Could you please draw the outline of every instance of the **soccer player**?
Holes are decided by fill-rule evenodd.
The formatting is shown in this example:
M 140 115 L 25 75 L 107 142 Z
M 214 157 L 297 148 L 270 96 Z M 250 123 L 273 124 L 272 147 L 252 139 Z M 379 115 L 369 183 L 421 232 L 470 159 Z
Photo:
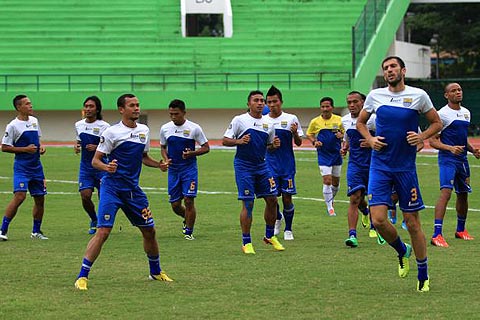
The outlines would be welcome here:
M 102 136 L 92 161 L 92 167 L 107 172 L 102 181 L 98 211 L 98 217 L 97 232 L 89 241 L 82 264 L 80 272 L 75 283 L 75 288 L 82 290 L 87 290 L 89 272 L 93 264 L 99 255 L 103 245 L 108 238 L 114 224 L 117 211 L 121 208 L 131 223 L 139 228 L 143 237 L 143 246 L 149 262 L 150 271 L 149 280 L 173 281 L 160 267 L 159 251 L 154 224 L 147 197 L 139 186 L 139 180 L 142 164 L 151 167 L 165 169 L 165 164 L 161 161 L 156 161 L 148 155 L 150 140 L 149 128 L 145 125 L 137 123 L 140 113 L 140 106 L 138 98 L 132 94 L 122 94 L 117 101 L 117 106 L 121 117 L 121 121 L 105 130 Z M 108 155 L 109 163 L 104 163 L 103 158 Z
M 328 97 L 323 97 L 320 102 L 321 115 L 311 120 L 306 133 L 308 139 L 317 150 L 318 163 L 321 174 L 323 178 L 323 195 L 327 208 L 327 214 L 330 216 L 336 216 L 333 204 L 335 195 L 338 193 L 341 171 L 342 161 L 342 157 L 340 153 L 342 138 L 343 140 L 344 129 L 342 125 L 342 121 L 340 116 L 333 114 L 334 102 L 332 98 Z
M 440 194 L 435 207 L 434 232 L 431 241 L 431 245 L 442 247 L 448 247 L 448 243 L 444 239 L 442 234 L 443 220 L 446 212 L 446 208 L 452 194 L 452 189 L 455 188 L 456 194 L 457 228 L 456 227 L 455 238 L 466 240 L 472 240 L 474 239 L 465 228 L 468 209 L 468 193 L 472 192 L 469 184 L 470 176 L 470 170 L 467 155 L 467 151 L 471 152 L 477 159 L 480 158 L 480 150 L 472 146 L 468 140 L 468 129 L 471 117 L 468 109 L 462 106 L 463 92 L 461 86 L 457 83 L 450 83 L 445 86 L 444 95 L 449 103 L 438 111 L 443 125 L 443 128 L 441 132 L 429 140 L 431 146 L 439 150 L 438 157 L 440 188 Z
M 89 234 L 96 233 L 97 221 L 95 206 L 92 200 L 92 194 L 95 187 L 99 193 L 100 185 L 100 180 L 106 172 L 92 168 L 92 160 L 98 145 L 100 141 L 100 137 L 109 126 L 107 122 L 103 121 L 102 113 L 102 105 L 100 99 L 96 96 L 91 96 L 86 98 L 83 104 L 83 109 L 84 119 L 80 120 L 75 123 L 76 135 L 77 142 L 73 149 L 77 155 L 81 152 L 81 156 L 78 180 L 80 193 L 83 207 L 90 218 L 90 223 Z
M 245 254 L 255 254 L 250 232 L 253 216 L 254 198 L 264 198 L 266 204 L 264 214 L 266 226 L 264 242 L 273 246 L 275 250 L 281 251 L 285 249 L 274 234 L 277 209 L 277 189 L 274 178 L 265 160 L 266 150 L 280 147 L 279 139 L 274 140 L 274 128 L 261 113 L 265 103 L 263 93 L 259 91 L 251 91 L 247 97 L 248 112 L 233 118 L 223 137 L 223 146 L 237 146 L 234 162 L 235 177 L 238 190 L 238 199 L 242 201 L 242 208 L 240 214 L 240 220 L 243 244 L 242 249 Z
M 197 161 L 196 157 L 208 153 L 210 149 L 207 139 L 201 127 L 197 124 L 185 118 L 186 110 L 185 103 L 181 100 L 175 99 L 170 102 L 169 107 L 169 114 L 171 121 L 163 125 L 160 129 L 160 136 L 161 152 L 164 163 L 168 165 L 168 188 L 169 198 L 173 211 L 183 219 L 184 223 L 184 238 L 187 240 L 195 240 L 193 234 L 196 217 L 196 209 L 194 205 L 194 200 L 197 194 L 198 184 L 198 174 Z M 194 149 L 197 142 L 201 148 Z M 184 207 L 182 204 L 182 198 L 184 202 Z
M 399 261 L 398 273 L 400 277 L 407 277 L 409 270 L 409 259 L 411 255 L 412 246 L 403 242 L 400 238 L 395 227 L 390 222 L 387 215 L 388 205 L 391 205 L 391 195 L 393 186 L 398 194 L 400 208 L 404 214 L 416 258 L 418 269 L 417 292 L 429 292 L 428 263 L 425 236 L 421 226 L 419 211 L 424 208 L 419 186 L 416 170 L 416 146 L 438 132 L 441 128 L 441 121 L 427 93 L 421 89 L 405 85 L 405 77 L 406 71 L 405 64 L 401 58 L 394 56 L 388 56 L 381 64 L 387 87 L 372 90 L 367 97 L 364 106 L 357 120 L 357 129 L 364 137 L 369 146 L 373 149 L 372 154 L 369 180 L 368 193 L 371 217 L 377 231 L 397 252 Z M 431 124 L 426 131 L 418 132 L 418 119 L 421 112 Z M 372 113 L 376 113 L 376 136 L 371 135 L 366 124 Z
M 347 196 L 349 197 L 348 218 L 349 235 L 345 242 L 346 245 L 353 248 L 358 246 L 357 233 L 356 228 L 358 220 L 358 211 L 362 211 L 362 224 L 365 229 L 370 223 L 368 205 L 365 199 L 365 192 L 367 191 L 371 153 L 371 149 L 363 143 L 364 139 L 358 131 L 356 125 L 358 116 L 363 107 L 366 96 L 358 91 L 353 91 L 347 94 L 347 105 L 349 110 L 348 114 L 342 117 L 342 125 L 345 130 L 344 142 L 340 153 L 345 156 L 348 150 L 350 153 L 347 170 Z M 366 123 L 371 135 L 375 135 L 375 114 Z M 376 238 L 378 234 L 372 229 Z
M 294 205 L 292 201 L 292 195 L 296 194 L 295 176 L 296 170 L 295 159 L 292 140 L 297 146 L 301 146 L 303 133 L 300 123 L 296 115 L 290 114 L 282 111 L 283 100 L 281 91 L 272 85 L 267 94 L 267 104 L 270 111 L 266 118 L 271 123 L 275 129 L 275 139 L 279 139 L 280 144 L 278 148 L 266 152 L 266 160 L 274 176 L 278 191 L 278 196 L 282 195 L 283 211 L 283 216 L 277 205 L 277 221 L 276 219 L 274 234 L 278 235 L 280 231 L 283 217 L 285 218 L 284 240 L 294 240 L 292 229 L 292 224 L 294 216 Z
M 33 226 L 31 237 L 33 239 L 48 240 L 41 230 L 41 226 L 44 213 L 44 197 L 47 193 L 43 168 L 39 156 L 44 154 L 46 150 L 40 143 L 41 132 L 37 118 L 33 117 L 33 106 L 31 100 L 25 95 L 16 95 L 13 100 L 13 105 L 17 112 L 17 117 L 10 122 L 6 127 L 6 131 L 2 141 L 2 151 L 15 154 L 13 173 L 13 188 L 14 196 L 7 206 L 0 231 L 0 240 L 8 241 L 7 233 L 11 222 L 15 216 L 19 207 L 23 203 L 26 198 L 27 189 L 34 200 L 34 204 L 32 212 L 33 216 Z

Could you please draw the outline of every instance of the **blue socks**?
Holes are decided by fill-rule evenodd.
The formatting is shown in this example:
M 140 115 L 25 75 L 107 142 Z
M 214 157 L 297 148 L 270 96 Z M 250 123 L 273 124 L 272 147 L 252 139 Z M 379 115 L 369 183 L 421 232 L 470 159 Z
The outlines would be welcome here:
M 466 217 L 462 217 L 458 215 L 457 216 L 457 227 L 456 231 L 459 232 L 463 232 L 465 229 Z
M 354 236 L 356 239 L 357 235 L 356 229 L 350 229 L 349 232 L 349 237 Z
M 1 229 L 3 235 L 7 234 L 10 222 L 12 221 L 12 219 L 5 216 L 3 218 Z
M 250 243 L 253 241 L 251 241 L 251 237 L 250 233 L 244 234 L 243 232 L 242 237 L 243 245 L 247 245 L 245 244 Z
M 33 226 L 32 233 L 39 233 L 41 232 L 40 229 L 42 221 L 43 220 L 35 220 L 34 218 L 33 222 Z
M 434 238 L 440 234 L 442 234 L 443 220 L 444 219 L 435 219 L 434 222 L 434 233 L 432 237 Z
M 153 275 L 159 275 L 161 271 L 159 255 L 155 256 L 151 256 L 147 255 L 148 260 L 149 262 L 150 274 Z
M 403 257 L 404 256 L 406 252 L 406 248 L 405 243 L 401 241 L 400 237 L 399 236 L 392 242 L 388 244 L 393 247 L 397 252 L 399 257 Z
M 283 213 L 283 214 L 285 221 L 285 230 L 291 231 L 292 229 L 292 225 L 293 221 L 294 213 L 295 208 L 293 204 L 292 205 L 290 208 L 284 208 Z
M 193 233 L 193 228 L 191 228 L 185 227 L 184 231 L 185 230 L 184 234 L 187 235 L 192 235 Z
M 426 258 L 422 260 L 416 259 L 416 260 L 418 271 L 418 280 L 423 281 L 428 279 L 428 259 Z
M 89 273 L 93 262 L 90 262 L 88 259 L 84 258 L 82 262 L 82 266 L 79 274 L 77 278 L 84 277 L 88 278 Z
M 274 235 L 274 225 L 271 226 L 267 225 L 266 224 L 265 233 L 265 237 L 268 239 L 272 238 Z

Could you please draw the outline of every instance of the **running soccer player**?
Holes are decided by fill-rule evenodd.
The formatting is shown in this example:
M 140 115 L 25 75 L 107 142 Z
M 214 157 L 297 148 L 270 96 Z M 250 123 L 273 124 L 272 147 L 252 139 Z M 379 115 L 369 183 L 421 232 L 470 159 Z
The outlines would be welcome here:
M 420 192 L 415 163 L 418 144 L 436 134 L 441 128 L 441 121 L 428 95 L 421 89 L 405 85 L 405 77 L 406 71 L 405 64 L 401 58 L 394 56 L 388 56 L 381 64 L 387 87 L 372 90 L 367 97 L 363 108 L 357 120 L 357 129 L 364 137 L 369 146 L 373 149 L 372 154 L 368 190 L 369 203 L 372 220 L 377 230 L 384 239 L 397 251 L 399 260 L 398 273 L 401 278 L 406 277 L 409 272 L 409 260 L 412 250 L 412 246 L 403 242 L 400 238 L 395 227 L 390 222 L 387 215 L 388 207 L 391 203 L 392 186 L 396 190 L 399 200 L 399 207 L 403 211 L 415 254 L 418 268 L 417 292 L 429 292 L 428 263 L 425 236 L 421 227 L 419 212 L 424 206 Z M 418 119 L 421 112 L 430 123 L 428 130 L 418 133 Z M 372 113 L 376 113 L 376 136 L 371 135 L 366 124 Z
M 364 228 L 368 227 L 370 224 L 368 205 L 365 199 L 365 194 L 368 184 L 369 171 L 371 155 L 371 149 L 363 143 L 364 139 L 358 131 L 356 127 L 358 116 L 363 107 L 366 96 L 358 91 L 353 91 L 347 94 L 347 106 L 350 112 L 342 117 L 342 124 L 345 130 L 344 143 L 341 150 L 341 155 L 346 155 L 348 150 L 350 154 L 347 169 L 347 195 L 350 199 L 347 216 L 349 231 L 349 235 L 345 242 L 346 245 L 353 248 L 358 246 L 357 232 L 356 228 L 358 220 L 358 211 L 362 211 L 362 224 Z M 375 135 L 375 115 L 372 115 L 367 123 L 370 134 Z M 375 237 L 377 237 L 375 230 L 371 229 L 375 233 Z
M 7 206 L 0 231 L 0 240 L 8 241 L 7 233 L 11 222 L 17 213 L 17 210 L 26 198 L 27 189 L 34 200 L 32 213 L 33 217 L 33 226 L 31 236 L 32 239 L 48 240 L 41 230 L 41 226 L 44 213 L 44 197 L 47 193 L 43 168 L 39 156 L 44 154 L 46 150 L 40 143 L 41 132 L 37 118 L 33 117 L 33 106 L 31 100 L 25 95 L 16 95 L 13 100 L 13 105 L 17 112 L 17 117 L 10 122 L 6 127 L 6 131 L 2 141 L 2 151 L 15 154 L 13 173 L 13 188 L 14 196 Z
M 455 238 L 466 240 L 472 240 L 474 239 L 465 228 L 468 209 L 468 193 L 471 193 L 470 180 L 470 171 L 467 154 L 467 151 L 471 152 L 477 159 L 480 158 L 480 150 L 472 146 L 468 140 L 468 128 L 470 124 L 470 111 L 461 105 L 463 98 L 463 92 L 461 86 L 457 83 L 450 83 L 445 86 L 444 95 L 448 101 L 447 105 L 442 108 L 438 111 L 443 125 L 441 133 L 433 137 L 429 141 L 431 146 L 439 150 L 438 154 L 438 158 L 440 185 L 440 194 L 435 207 L 434 232 L 431 241 L 431 245 L 442 247 L 449 247 L 442 234 L 443 220 L 446 212 L 446 208 L 451 196 L 453 187 L 456 193 L 457 229 L 456 227 Z
M 334 102 L 332 98 L 325 97 L 320 100 L 320 105 L 321 115 L 311 120 L 306 133 L 308 139 L 317 150 L 318 164 L 323 181 L 323 195 L 327 208 L 327 214 L 332 217 L 336 215 L 333 204 L 336 195 L 339 189 L 342 161 L 342 157 L 340 153 L 342 139 L 343 139 L 344 130 L 340 116 L 333 114 Z
M 254 201 L 255 197 L 264 199 L 266 204 L 264 214 L 266 226 L 264 242 L 273 246 L 275 250 L 281 251 L 285 249 L 274 234 L 274 230 L 277 208 L 277 189 L 274 178 L 266 162 L 265 157 L 267 149 L 279 148 L 280 144 L 279 139 L 274 140 L 274 127 L 261 115 L 265 104 L 263 93 L 259 91 L 251 91 L 247 97 L 248 112 L 244 114 L 234 117 L 224 135 L 223 146 L 237 146 L 234 162 L 235 177 L 238 190 L 238 199 L 242 201 L 242 208 L 240 214 L 240 220 L 243 244 L 242 249 L 245 254 L 256 254 L 252 244 L 250 231 L 252 223 Z
M 145 125 L 137 123 L 140 113 L 140 106 L 138 98 L 132 94 L 122 94 L 117 101 L 117 106 L 121 117 L 121 121 L 105 130 L 101 138 L 92 162 L 94 168 L 107 172 L 102 181 L 98 211 L 98 218 L 97 231 L 88 244 L 83 260 L 80 272 L 75 283 L 75 288 L 82 290 L 88 290 L 88 278 L 91 267 L 99 255 L 103 245 L 108 238 L 114 224 L 117 212 L 121 208 L 131 223 L 141 231 L 143 239 L 143 246 L 149 262 L 150 271 L 149 280 L 173 281 L 166 273 L 161 270 L 158 244 L 156 238 L 156 232 L 152 215 L 147 197 L 139 186 L 139 178 L 143 164 L 150 167 L 165 169 L 163 161 L 156 161 L 148 155 L 150 140 L 149 128 Z M 104 163 L 103 158 L 108 155 L 109 163 Z
M 292 225 L 294 216 L 294 205 L 292 199 L 292 195 L 296 194 L 295 176 L 296 170 L 295 159 L 292 140 L 297 146 L 301 146 L 303 133 L 300 123 L 296 115 L 290 114 L 282 111 L 283 100 L 281 91 L 272 85 L 267 94 L 267 104 L 269 108 L 269 113 L 266 117 L 267 121 L 272 124 L 275 129 L 275 139 L 279 139 L 280 144 L 278 148 L 267 151 L 266 156 L 267 163 L 274 176 L 278 191 L 278 195 L 282 197 L 283 209 L 283 215 L 277 205 L 277 216 L 275 226 L 274 235 L 279 235 L 283 218 L 285 219 L 284 240 L 294 240 L 292 229 Z
M 170 102 L 169 107 L 169 114 L 171 121 L 160 127 L 160 134 L 161 154 L 164 162 L 168 167 L 168 190 L 169 198 L 173 211 L 183 219 L 184 225 L 183 233 L 186 240 L 195 240 L 193 234 L 196 217 L 196 209 L 194 204 L 194 200 L 197 195 L 198 183 L 198 170 L 196 157 L 208 153 L 210 149 L 207 139 L 201 127 L 197 124 L 185 118 L 186 110 L 185 103 L 181 100 L 175 99 Z M 194 149 L 197 142 L 201 148 Z M 182 198 L 184 201 L 184 207 L 182 204 Z
M 100 141 L 100 137 L 109 126 L 107 122 L 103 121 L 102 113 L 102 105 L 100 99 L 96 96 L 91 96 L 86 98 L 83 104 L 83 109 L 84 119 L 80 120 L 75 123 L 76 135 L 76 142 L 74 149 L 76 154 L 81 153 L 80 165 L 78 178 L 79 190 L 81 197 L 83 207 L 90 218 L 90 227 L 88 233 L 93 235 L 96 231 L 97 221 L 95 206 L 92 200 L 92 194 L 95 187 L 99 193 L 101 179 L 105 173 L 92 167 L 92 161 L 97 147 Z

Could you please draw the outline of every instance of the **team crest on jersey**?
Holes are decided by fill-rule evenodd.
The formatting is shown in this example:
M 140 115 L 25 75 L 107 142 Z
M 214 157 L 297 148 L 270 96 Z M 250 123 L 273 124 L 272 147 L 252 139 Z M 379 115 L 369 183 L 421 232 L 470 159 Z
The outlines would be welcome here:
M 143 144 L 146 140 L 146 134 L 142 133 L 140 133 L 138 137 L 139 137 L 139 139 Z
M 282 128 L 287 128 L 288 122 L 286 121 L 281 121 L 281 123 L 280 124 Z
M 470 121 L 470 118 L 468 114 L 464 114 L 464 116 L 465 120 Z
M 262 125 L 264 131 L 268 131 L 268 124 L 264 123 Z
M 403 106 L 406 107 L 410 107 L 413 101 L 413 99 L 411 98 L 404 98 L 403 101 Z
M 186 137 L 188 137 L 190 134 L 190 130 L 186 129 L 183 131 L 183 136 Z
M 100 133 L 100 128 L 95 128 L 97 127 L 93 128 L 93 132 L 96 136 L 97 135 Z

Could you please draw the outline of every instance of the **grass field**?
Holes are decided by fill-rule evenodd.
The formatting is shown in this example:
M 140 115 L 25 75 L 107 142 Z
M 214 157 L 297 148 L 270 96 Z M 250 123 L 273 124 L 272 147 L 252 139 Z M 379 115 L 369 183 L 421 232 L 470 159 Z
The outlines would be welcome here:
M 339 194 L 336 201 L 337 218 L 327 217 L 321 193 L 321 182 L 314 151 L 297 151 L 297 180 L 298 194 L 295 199 L 294 242 L 284 242 L 285 252 L 275 252 L 261 241 L 264 232 L 263 201 L 256 201 L 252 236 L 257 255 L 245 256 L 241 251 L 241 235 L 238 217 L 241 203 L 237 202 L 232 163 L 234 152 L 229 150 L 214 150 L 199 159 L 200 179 L 197 206 L 196 241 L 185 241 L 181 235 L 181 220 L 171 212 L 166 192 L 166 174 L 150 168 L 143 168 L 141 183 L 148 196 L 156 220 L 162 267 L 176 282 L 164 283 L 147 281 L 148 264 L 143 250 L 139 231 L 129 225 L 123 214 L 119 214 L 112 235 L 92 269 L 88 292 L 78 292 L 73 286 L 89 236 L 87 232 L 88 219 L 82 208 L 76 184 L 78 159 L 70 148 L 49 148 L 42 159 L 48 181 L 48 192 L 43 229 L 50 241 L 34 241 L 30 240 L 32 199 L 27 198 L 10 227 L 8 242 L 0 242 L 0 319 L 114 319 L 444 319 L 474 319 L 480 314 L 478 283 L 480 279 L 478 269 L 480 248 L 477 240 L 468 242 L 454 239 L 456 220 L 453 198 L 447 213 L 444 234 L 451 247 L 446 249 L 428 246 L 431 286 L 431 292 L 423 294 L 416 293 L 416 267 L 413 260 L 411 274 L 405 279 L 398 278 L 396 253 L 388 246 L 379 246 L 359 224 L 359 248 L 351 249 L 343 245 L 348 233 L 346 214 L 345 165 Z M 433 206 L 438 195 L 438 184 L 436 156 L 419 155 L 417 162 L 424 201 L 428 207 L 421 213 L 427 239 L 431 236 L 433 228 Z M 470 233 L 480 239 L 479 162 L 471 158 L 473 193 L 470 198 L 470 214 L 466 225 Z M 12 155 L 3 153 L 0 157 L 0 196 L 4 208 L 11 197 Z M 408 234 L 397 224 L 400 235 L 408 241 Z M 158 159 L 160 150 L 154 148 L 152 155 Z

